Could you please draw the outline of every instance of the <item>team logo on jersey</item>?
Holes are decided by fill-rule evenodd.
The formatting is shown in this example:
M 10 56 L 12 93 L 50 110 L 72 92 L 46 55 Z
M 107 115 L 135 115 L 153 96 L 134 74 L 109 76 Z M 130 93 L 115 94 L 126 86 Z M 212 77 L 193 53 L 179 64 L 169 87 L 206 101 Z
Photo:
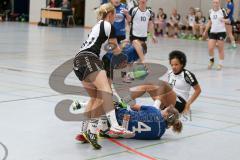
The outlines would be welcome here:
M 123 15 L 124 14 L 119 13 L 121 14 L 116 14 L 115 21 L 115 22 L 119 22 L 118 23 L 123 21 L 125 18 Z

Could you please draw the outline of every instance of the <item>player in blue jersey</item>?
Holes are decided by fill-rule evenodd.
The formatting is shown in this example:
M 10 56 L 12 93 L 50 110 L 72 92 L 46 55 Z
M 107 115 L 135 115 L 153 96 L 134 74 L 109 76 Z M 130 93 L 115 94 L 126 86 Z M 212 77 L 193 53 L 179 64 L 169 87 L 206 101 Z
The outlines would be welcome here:
M 180 120 L 179 119 L 179 112 L 172 106 L 170 106 L 161 111 L 159 110 L 159 106 L 157 105 L 146 106 L 144 105 L 134 105 L 134 110 L 122 109 L 123 108 L 116 109 L 116 114 L 118 121 L 119 125 L 123 125 L 123 121 L 125 117 L 125 116 L 129 116 L 128 129 L 136 134 L 133 138 L 134 139 L 140 139 L 149 140 L 160 139 L 165 132 L 167 128 L 172 127 L 173 131 L 176 132 L 180 133 L 182 129 L 182 124 Z
M 226 0 L 227 4 L 227 9 L 226 9 L 229 21 L 230 22 L 226 23 L 226 26 L 227 34 L 231 41 L 231 46 L 228 48 L 230 49 L 232 48 L 233 49 L 237 48 L 234 36 L 233 35 L 233 26 L 235 22 L 234 21 L 234 4 L 233 0 Z
M 130 22 L 131 20 L 131 18 L 129 14 L 128 13 L 127 7 L 126 4 L 120 2 L 122 1 L 118 0 L 110 0 L 110 2 L 114 5 L 116 13 L 115 20 L 113 25 L 115 29 L 115 35 L 117 39 L 117 40 L 119 44 L 122 40 L 126 39 L 126 20 Z
M 171 127 L 174 132 L 180 133 L 182 130 L 182 124 L 179 118 L 179 113 L 175 107 L 176 101 L 176 95 L 172 89 L 170 85 L 163 81 L 160 81 L 159 84 L 150 84 L 138 86 L 131 89 L 131 99 L 135 99 L 140 97 L 146 93 L 150 95 L 154 101 L 154 105 L 140 105 L 136 104 L 131 106 L 131 108 L 123 108 L 121 104 L 117 104 L 116 111 L 116 116 L 119 124 L 124 126 L 123 121 L 125 116 L 129 116 L 129 123 L 127 128 L 131 131 L 135 133 L 134 139 L 143 139 L 150 140 L 157 139 L 161 138 L 164 133 L 165 133 L 166 129 Z M 162 111 L 161 108 L 165 108 Z
M 124 68 L 128 65 L 130 65 L 139 60 L 140 62 L 141 53 L 138 53 L 132 44 L 127 41 L 122 41 L 122 54 L 118 56 L 114 56 L 114 55 L 111 51 L 106 54 L 103 58 L 104 65 L 104 69 L 105 69 L 107 73 L 107 77 L 110 79 L 113 79 L 113 70 L 115 69 Z M 144 56 L 147 52 L 147 47 L 146 43 L 141 43 Z
M 165 82 L 160 85 L 144 85 L 133 88 L 131 95 L 132 99 L 140 97 L 144 94 L 147 93 L 154 99 L 154 104 L 150 106 L 148 105 L 140 105 L 136 104 L 129 108 L 124 108 L 121 103 L 115 103 L 116 109 L 115 108 L 116 113 L 116 117 L 120 125 L 125 125 L 123 121 L 127 115 L 129 120 L 127 128 L 131 131 L 135 133 L 134 137 L 130 137 L 134 139 L 139 139 L 152 140 L 161 138 L 162 136 L 168 128 L 172 128 L 173 131 L 179 133 L 182 131 L 182 124 L 179 118 L 179 112 L 173 107 L 176 102 L 176 96 L 170 86 Z M 107 120 L 100 120 L 98 127 L 100 131 L 100 136 L 106 137 L 110 133 L 109 128 Z M 76 139 L 82 142 L 86 142 L 83 138 L 79 139 L 80 135 Z M 117 134 L 116 137 L 120 137 Z M 159 109 L 166 108 L 162 110 Z

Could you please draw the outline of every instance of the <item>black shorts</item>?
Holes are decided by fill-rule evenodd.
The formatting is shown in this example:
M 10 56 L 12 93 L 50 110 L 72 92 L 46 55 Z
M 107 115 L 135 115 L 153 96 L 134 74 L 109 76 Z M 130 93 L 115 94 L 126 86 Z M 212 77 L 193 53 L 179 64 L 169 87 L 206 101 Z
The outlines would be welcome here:
M 121 41 L 122 41 L 126 39 L 126 36 L 124 35 L 120 36 L 116 36 L 118 44 L 119 43 L 120 45 Z
M 217 40 L 224 41 L 226 37 L 226 32 L 212 33 L 210 31 L 209 35 L 209 39 Z
M 182 113 L 184 111 L 186 103 L 186 101 L 182 98 L 178 96 L 177 95 L 177 99 L 175 107 L 179 112 L 180 113 Z
M 134 40 L 139 40 L 144 42 L 147 41 L 147 37 L 137 37 L 133 35 L 130 35 L 130 41 L 132 42 Z
M 103 63 L 94 53 L 86 52 L 80 52 L 75 58 L 73 62 L 74 63 L 74 67 L 73 69 L 76 75 L 79 79 L 81 81 L 85 80 L 87 76 L 94 72 L 104 70 Z
M 194 29 L 193 28 L 192 26 L 182 26 L 181 28 L 182 30 L 186 30 L 190 31 Z

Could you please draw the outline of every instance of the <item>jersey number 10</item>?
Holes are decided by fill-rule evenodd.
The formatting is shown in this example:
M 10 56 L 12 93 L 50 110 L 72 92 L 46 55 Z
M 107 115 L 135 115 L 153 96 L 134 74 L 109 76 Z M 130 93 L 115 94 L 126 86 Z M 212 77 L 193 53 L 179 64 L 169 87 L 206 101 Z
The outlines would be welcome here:
M 146 17 L 141 17 L 141 21 L 146 21 Z

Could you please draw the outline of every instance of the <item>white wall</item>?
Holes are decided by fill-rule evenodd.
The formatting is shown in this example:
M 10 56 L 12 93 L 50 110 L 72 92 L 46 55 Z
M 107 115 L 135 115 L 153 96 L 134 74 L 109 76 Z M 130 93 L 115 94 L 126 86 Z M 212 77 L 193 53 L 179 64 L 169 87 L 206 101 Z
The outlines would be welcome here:
M 212 4 L 211 0 L 149 0 L 148 2 L 148 6 L 151 6 L 154 12 L 158 12 L 158 8 L 164 8 L 165 12 L 169 15 L 171 12 L 173 8 L 177 8 L 178 12 L 183 16 L 185 16 L 188 12 L 189 7 L 194 6 L 192 7 L 199 8 L 203 11 L 204 16 L 208 16 L 208 12 L 212 5 Z M 86 0 L 85 13 L 85 26 L 89 27 L 93 26 L 96 22 L 96 14 L 93 9 L 93 8 L 98 6 L 100 4 L 99 1 L 100 0 Z M 240 0 L 235 0 L 235 19 L 237 19 L 240 15 Z M 225 0 L 222 0 L 223 7 L 225 7 Z
M 100 1 L 98 0 L 85 0 L 85 19 L 84 26 L 87 27 L 92 27 L 96 22 L 97 15 L 94 9 L 95 7 L 99 7 L 100 3 Z
M 29 10 L 30 17 L 29 22 L 32 23 L 36 23 L 40 21 L 40 14 L 41 8 L 45 8 L 46 6 L 46 0 L 30 0 L 30 12 Z
M 157 12 L 159 8 L 163 8 L 166 14 L 167 12 L 168 16 L 171 12 L 173 8 L 177 8 L 177 4 L 176 0 L 151 0 L 149 1 L 148 2 L 148 6 L 152 7 L 152 9 L 157 15 Z

